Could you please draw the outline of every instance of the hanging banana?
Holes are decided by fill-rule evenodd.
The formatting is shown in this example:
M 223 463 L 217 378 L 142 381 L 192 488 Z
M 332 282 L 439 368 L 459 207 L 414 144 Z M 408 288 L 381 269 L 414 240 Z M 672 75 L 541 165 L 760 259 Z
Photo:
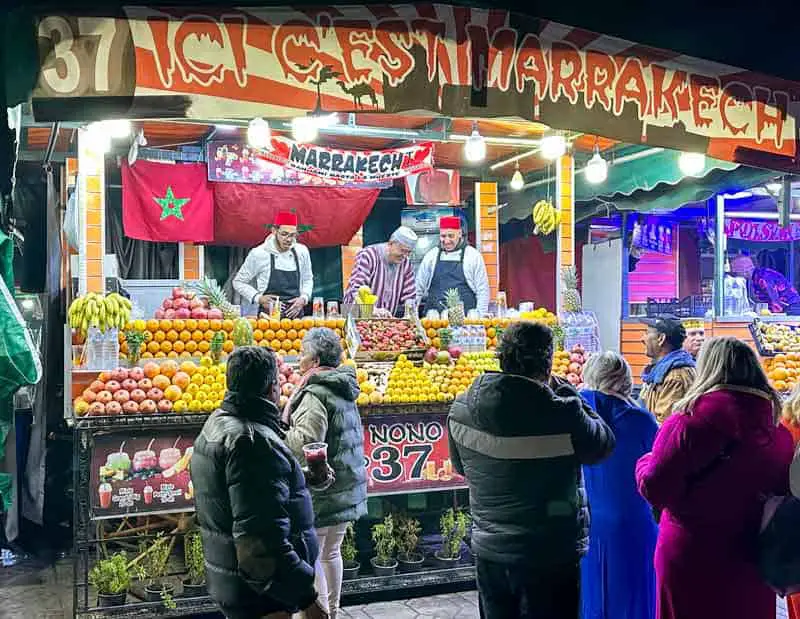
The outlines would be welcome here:
M 67 317 L 70 328 L 78 330 L 84 337 L 90 327 L 94 327 L 103 332 L 110 328 L 124 329 L 130 320 L 130 315 L 132 307 L 131 301 L 115 292 L 105 296 L 97 293 L 89 293 L 75 299 L 69 307 Z
M 546 236 L 552 233 L 561 222 L 562 217 L 561 212 L 554 207 L 551 203 L 545 200 L 540 200 L 534 206 L 532 214 L 533 221 L 535 225 L 534 234 Z

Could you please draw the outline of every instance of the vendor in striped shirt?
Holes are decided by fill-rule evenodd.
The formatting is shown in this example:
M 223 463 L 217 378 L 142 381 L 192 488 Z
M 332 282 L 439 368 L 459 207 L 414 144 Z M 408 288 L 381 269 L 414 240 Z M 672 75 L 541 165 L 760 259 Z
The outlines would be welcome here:
M 344 298 L 344 303 L 353 303 L 359 288 L 364 285 L 369 286 L 373 294 L 378 297 L 375 308 L 394 316 L 401 316 L 404 311 L 404 305 L 406 301 L 415 299 L 416 289 L 414 269 L 409 259 L 417 243 L 417 235 L 408 227 L 402 226 L 393 232 L 388 242 L 371 245 L 360 250 L 356 255 L 355 262 Z

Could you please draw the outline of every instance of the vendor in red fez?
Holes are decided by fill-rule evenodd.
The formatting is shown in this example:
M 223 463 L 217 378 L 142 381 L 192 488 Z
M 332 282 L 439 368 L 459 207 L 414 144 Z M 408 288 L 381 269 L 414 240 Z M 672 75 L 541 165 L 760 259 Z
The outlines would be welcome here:
M 463 234 L 460 216 L 440 217 L 440 245 L 428 251 L 421 262 L 416 279 L 418 300 L 425 310 L 432 309 L 440 311 L 446 307 L 445 294 L 449 289 L 457 289 L 464 306 L 465 313 L 474 308 L 482 316 L 488 313 L 490 290 L 486 268 L 482 256 L 478 250 L 467 244 Z
M 305 307 L 311 298 L 313 287 L 313 276 L 309 250 L 305 245 L 297 242 L 298 234 L 298 216 L 290 212 L 279 212 L 276 216 L 273 225 L 273 231 L 263 243 L 250 251 L 233 281 L 233 287 L 241 296 L 265 309 L 270 298 L 280 297 L 283 317 L 293 318 L 303 315 Z

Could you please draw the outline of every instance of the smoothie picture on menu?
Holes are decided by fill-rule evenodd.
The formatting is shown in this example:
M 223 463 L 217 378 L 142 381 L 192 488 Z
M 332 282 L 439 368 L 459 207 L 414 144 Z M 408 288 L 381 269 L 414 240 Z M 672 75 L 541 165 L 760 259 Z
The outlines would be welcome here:
M 189 469 L 193 449 L 192 445 L 193 439 L 171 434 L 164 437 L 129 437 L 114 447 L 115 435 L 99 436 L 95 439 L 95 461 L 100 465 L 93 468 L 93 475 L 96 479 L 97 496 L 93 508 L 104 514 L 147 512 L 162 509 L 174 510 L 191 508 L 194 498 Z

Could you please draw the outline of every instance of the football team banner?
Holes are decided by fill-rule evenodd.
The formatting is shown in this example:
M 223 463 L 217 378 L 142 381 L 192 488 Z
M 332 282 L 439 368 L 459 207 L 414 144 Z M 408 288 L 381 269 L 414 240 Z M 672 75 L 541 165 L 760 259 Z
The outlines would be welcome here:
M 364 419 L 364 447 L 368 481 L 368 494 L 376 495 L 462 488 L 466 487 L 464 478 L 454 471 L 449 452 L 446 412 L 425 414 L 367 415 Z
M 263 160 L 300 173 L 333 181 L 338 184 L 347 185 L 371 184 L 399 179 L 408 175 L 430 170 L 433 166 L 433 143 L 427 142 L 413 145 L 409 147 L 370 151 L 339 149 L 311 144 L 301 144 L 284 137 L 273 137 L 269 148 L 259 150 L 254 156 Z
M 228 182 L 273 185 L 316 187 L 336 186 L 343 187 L 355 187 L 364 189 L 375 188 L 386 188 L 392 185 L 392 181 L 359 182 L 355 184 L 343 183 L 335 179 L 307 173 L 268 161 L 258 155 L 258 151 L 245 144 L 234 142 L 214 141 L 207 144 L 208 180 L 215 182 Z
M 420 112 L 460 118 L 516 117 L 540 122 L 557 129 L 595 133 L 626 142 L 701 152 L 719 159 L 747 163 L 747 150 L 783 155 L 782 165 L 791 167 L 796 145 L 796 118 L 792 104 L 800 84 L 615 38 L 504 10 L 422 3 L 349 6 L 225 8 L 221 10 L 127 6 L 122 17 L 83 17 L 61 14 L 41 15 L 35 29 L 41 70 L 31 99 L 37 121 L 92 120 L 105 106 L 61 105 L 59 100 L 82 97 L 115 98 L 118 116 L 210 118 L 293 118 L 306 111 L 383 113 Z

